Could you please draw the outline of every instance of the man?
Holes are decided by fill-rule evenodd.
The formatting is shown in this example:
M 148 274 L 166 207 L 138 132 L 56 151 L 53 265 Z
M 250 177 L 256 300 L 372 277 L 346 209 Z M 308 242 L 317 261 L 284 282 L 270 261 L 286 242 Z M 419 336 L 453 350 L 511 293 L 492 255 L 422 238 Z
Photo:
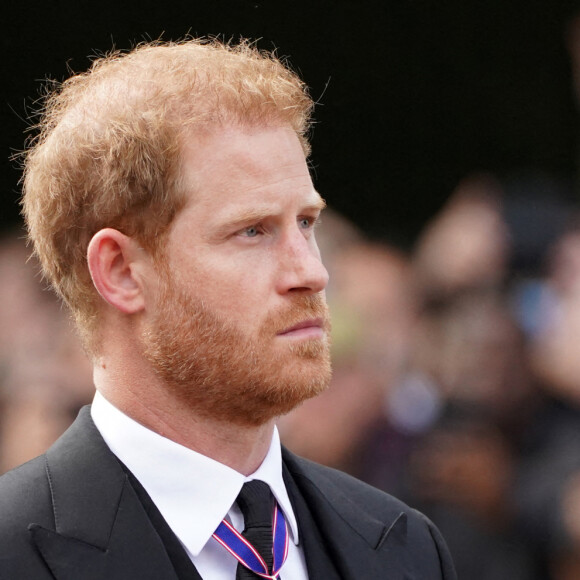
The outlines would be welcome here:
M 70 78 L 48 101 L 40 134 L 26 158 L 23 205 L 30 235 L 47 277 L 73 312 L 93 364 L 97 393 L 91 410 L 85 409 L 71 428 L 45 455 L 0 478 L 0 580 L 125 580 L 270 578 L 297 579 L 447 579 L 455 577 L 444 544 L 430 522 L 398 501 L 340 473 L 304 461 L 281 449 L 274 419 L 325 388 L 329 381 L 329 319 L 324 297 L 327 276 L 316 245 L 314 227 L 325 204 L 312 185 L 306 161 L 309 150 L 306 135 L 312 104 L 301 81 L 271 55 L 261 54 L 245 42 L 236 47 L 192 40 L 184 43 L 151 45 L 96 61 L 88 73 Z

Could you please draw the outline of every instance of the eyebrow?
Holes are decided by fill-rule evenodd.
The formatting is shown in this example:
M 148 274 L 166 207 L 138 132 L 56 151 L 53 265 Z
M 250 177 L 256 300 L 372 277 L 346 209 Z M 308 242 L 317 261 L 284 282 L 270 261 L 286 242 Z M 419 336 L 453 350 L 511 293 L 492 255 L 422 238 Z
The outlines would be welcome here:
M 234 227 L 238 224 L 241 224 L 253 222 L 258 222 L 272 215 L 272 207 L 265 207 L 263 208 L 251 208 L 233 216 L 231 220 L 227 220 L 227 227 Z M 302 211 L 321 211 L 325 209 L 327 205 L 324 199 L 316 192 L 316 202 L 306 204 L 302 209 Z

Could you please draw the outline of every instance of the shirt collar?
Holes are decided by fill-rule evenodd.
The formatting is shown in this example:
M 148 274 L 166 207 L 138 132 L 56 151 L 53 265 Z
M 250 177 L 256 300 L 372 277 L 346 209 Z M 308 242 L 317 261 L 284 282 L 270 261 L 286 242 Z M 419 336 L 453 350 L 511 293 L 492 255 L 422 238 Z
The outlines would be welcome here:
M 122 461 L 141 483 L 171 528 L 188 550 L 195 556 L 199 554 L 235 501 L 245 481 L 259 479 L 268 483 L 282 510 L 289 526 L 294 543 L 298 544 L 298 528 L 282 475 L 282 461 L 279 434 L 275 427 L 269 450 L 264 460 L 256 472 L 247 477 L 227 466 L 164 437 L 145 427 L 124 414 L 109 402 L 97 390 L 91 410 L 92 419 L 112 452 Z

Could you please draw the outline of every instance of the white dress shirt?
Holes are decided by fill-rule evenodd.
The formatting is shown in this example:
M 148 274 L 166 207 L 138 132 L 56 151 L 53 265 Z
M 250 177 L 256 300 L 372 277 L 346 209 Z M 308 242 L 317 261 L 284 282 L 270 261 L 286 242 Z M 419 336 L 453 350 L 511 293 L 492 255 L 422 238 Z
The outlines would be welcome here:
M 211 536 L 226 515 L 237 530 L 243 531 L 243 517 L 235 502 L 244 482 L 254 479 L 262 480 L 269 485 L 287 521 L 290 537 L 288 557 L 280 573 L 283 580 L 307 580 L 308 576 L 302 550 L 299 544 L 297 524 L 282 476 L 282 459 L 278 432 L 275 427 L 269 452 L 262 464 L 254 473 L 247 477 L 225 465 L 174 442 L 150 430 L 124 414 L 97 392 L 91 410 L 93 421 L 111 450 L 127 467 L 140 482 L 182 544 L 201 576 L 205 580 L 235 580 L 237 560 Z

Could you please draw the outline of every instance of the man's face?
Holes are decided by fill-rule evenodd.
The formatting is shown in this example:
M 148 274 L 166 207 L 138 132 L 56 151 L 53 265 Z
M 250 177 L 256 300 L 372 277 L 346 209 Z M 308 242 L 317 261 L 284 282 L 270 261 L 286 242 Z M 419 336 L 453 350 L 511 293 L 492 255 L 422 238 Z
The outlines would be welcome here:
M 169 388 L 198 414 L 241 424 L 261 424 L 285 412 L 324 389 L 330 380 L 329 343 L 329 319 L 323 291 L 328 280 L 314 236 L 314 227 L 324 203 L 313 187 L 299 140 L 289 127 L 272 127 L 247 130 L 230 128 L 186 142 L 184 150 L 183 177 L 189 201 L 172 225 L 166 245 L 166 276 L 162 276 L 154 307 L 148 311 L 143 336 L 145 354 Z

